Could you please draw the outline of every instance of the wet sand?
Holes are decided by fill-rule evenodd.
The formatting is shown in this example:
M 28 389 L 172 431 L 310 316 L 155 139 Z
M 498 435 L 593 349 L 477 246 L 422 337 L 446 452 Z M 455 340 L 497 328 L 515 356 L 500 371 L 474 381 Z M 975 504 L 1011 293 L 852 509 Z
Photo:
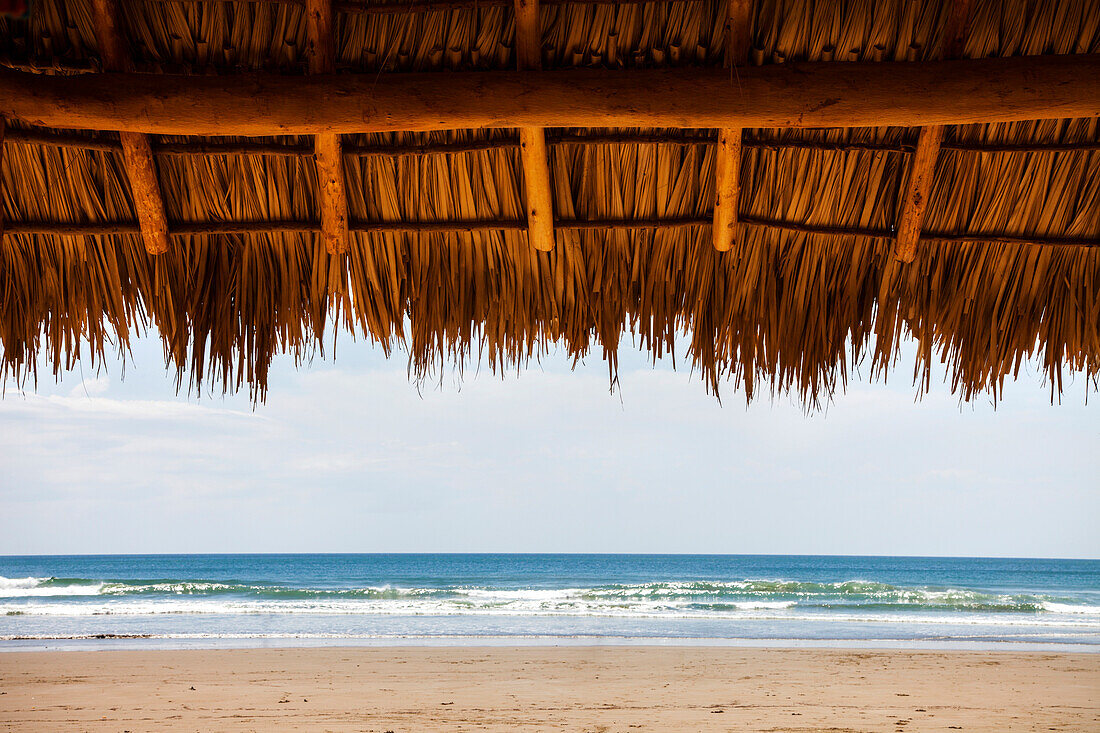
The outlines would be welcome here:
M 0 653 L 0 728 L 13 731 L 290 730 L 412 733 L 423 731 L 563 731 L 592 732 L 765 730 L 770 731 L 1100 731 L 1100 654 L 750 649 L 684 647 L 453 648 L 358 648 Z

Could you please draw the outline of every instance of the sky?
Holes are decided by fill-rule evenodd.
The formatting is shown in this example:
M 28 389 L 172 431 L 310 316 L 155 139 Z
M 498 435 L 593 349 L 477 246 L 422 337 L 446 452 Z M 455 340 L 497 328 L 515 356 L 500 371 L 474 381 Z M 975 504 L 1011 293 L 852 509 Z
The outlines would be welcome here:
M 387 360 L 371 345 L 341 341 L 338 358 L 296 370 L 289 358 L 275 363 L 266 403 L 255 407 L 247 395 L 204 397 L 177 395 L 155 338 L 138 342 L 127 365 L 64 373 L 58 382 L 43 368 L 37 389 L 19 390 L 9 383 L 0 404 L 0 554 L 263 552 L 615 552 L 1100 557 L 1100 415 L 1079 378 L 1055 406 L 1041 378 L 1029 373 L 1008 387 L 996 410 L 988 398 L 962 405 L 941 380 L 919 402 L 905 367 L 893 371 L 888 386 L 859 376 L 822 412 L 809 414 L 788 398 L 745 400 L 729 387 L 720 403 L 706 391 L 698 375 L 623 349 L 619 390 L 610 393 L 606 364 L 595 355 L 574 370 L 562 356 L 502 377 L 484 370 L 419 387 L 408 380 L 404 355 Z

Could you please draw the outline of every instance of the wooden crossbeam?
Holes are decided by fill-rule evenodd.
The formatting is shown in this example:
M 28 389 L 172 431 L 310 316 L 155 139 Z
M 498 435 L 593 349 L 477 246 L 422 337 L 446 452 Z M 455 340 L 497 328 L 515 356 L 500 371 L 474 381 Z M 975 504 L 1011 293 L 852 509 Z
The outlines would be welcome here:
M 0 69 L 0 115 L 24 123 L 64 129 L 127 130 L 152 134 L 203 136 L 268 136 L 525 127 L 790 128 L 920 126 L 1100 116 L 1100 53 L 916 62 L 791 63 L 744 67 L 731 85 L 729 70 L 694 67 L 662 69 L 582 69 L 512 72 L 376 74 L 339 74 L 296 77 L 270 73 L 212 76 L 129 74 L 43 75 Z
M 915 258 L 935 179 L 936 167 L 944 133 L 944 125 L 931 125 L 920 128 L 916 150 L 910 161 L 910 167 L 904 189 L 894 248 L 894 258 L 904 263 L 912 262 Z M 970 0 L 952 0 L 944 10 L 947 14 L 941 39 L 941 56 L 951 58 L 962 53 L 970 11 Z
M 348 204 L 345 185 L 342 142 L 339 134 L 332 132 L 320 132 L 315 136 L 314 147 L 322 236 L 327 252 L 334 255 L 346 253 L 351 249 L 348 223 Z M 307 51 L 310 74 L 332 74 L 335 70 L 334 16 L 330 0 L 307 0 L 305 13 L 307 26 Z
M 183 142 L 152 142 L 154 156 L 182 156 L 186 157 L 231 156 L 313 157 L 314 146 L 281 142 L 188 140 Z M 388 157 L 392 158 L 463 154 L 474 152 L 519 149 L 518 136 L 447 142 L 401 143 L 369 145 L 343 145 L 344 157 Z M 636 145 L 707 146 L 717 143 L 714 131 L 647 133 L 611 133 L 594 131 L 589 133 L 560 133 L 547 135 L 547 147 L 563 146 Z M 789 150 L 815 150 L 844 153 L 875 152 L 907 154 L 915 153 L 915 143 L 867 141 L 832 141 L 783 137 L 749 137 L 741 140 L 744 149 Z M 970 154 L 1025 153 L 1045 154 L 1100 151 L 1100 140 L 1085 139 L 1080 141 L 1007 143 L 995 141 L 967 142 L 944 140 L 940 149 Z M 121 144 L 115 139 L 100 135 L 93 137 L 38 128 L 8 128 L 4 142 L 13 145 L 39 145 L 71 149 L 121 153 Z
M 523 168 L 529 241 L 532 246 L 541 251 L 550 251 L 554 248 L 553 203 L 549 165 L 549 155 L 544 128 L 532 126 L 519 127 L 520 155 Z M 539 18 L 539 0 L 515 0 L 515 45 L 518 70 L 523 71 L 536 71 L 541 69 L 541 30 Z
M 416 235 L 455 233 L 520 232 L 527 229 L 527 220 L 466 220 L 406 222 L 352 221 L 348 227 L 353 231 L 371 234 Z M 254 221 L 170 222 L 170 236 L 279 234 L 320 233 L 320 223 L 307 221 L 260 220 Z M 985 232 L 946 232 L 924 231 L 922 240 L 952 243 L 991 243 L 1025 246 L 1100 248 L 1100 239 L 1076 237 Z M 74 222 L 41 221 L 37 222 L 8 222 L 5 236 L 100 236 L 129 235 L 141 233 L 138 222 Z M 690 216 L 625 219 L 575 220 L 555 220 L 556 229 L 575 231 L 604 231 L 671 230 L 711 226 L 711 216 Z M 768 230 L 825 236 L 892 239 L 895 234 L 891 230 L 841 225 L 811 224 L 743 215 L 739 217 L 740 225 Z
M 716 154 L 716 194 L 713 215 L 712 240 L 717 251 L 728 251 L 738 239 L 738 213 L 743 129 L 739 127 L 724 127 L 719 130 Z M 734 73 L 747 62 L 751 35 L 751 0 L 729 0 L 726 27 L 726 64 Z
M 136 214 L 141 227 L 141 233 L 146 252 L 156 255 L 167 251 L 169 246 L 167 218 L 149 138 L 145 133 L 128 131 L 125 125 L 121 125 L 120 140 L 124 165 L 130 184 Z M 102 63 L 107 72 L 132 72 L 132 61 L 124 41 L 124 31 L 117 25 L 122 16 L 116 0 L 93 0 L 92 5 L 94 25 Z

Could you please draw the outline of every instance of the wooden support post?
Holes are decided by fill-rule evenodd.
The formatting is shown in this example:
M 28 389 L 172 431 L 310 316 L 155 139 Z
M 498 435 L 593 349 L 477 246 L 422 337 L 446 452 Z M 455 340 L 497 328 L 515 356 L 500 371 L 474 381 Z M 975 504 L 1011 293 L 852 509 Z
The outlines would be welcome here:
M 712 231 L 713 245 L 717 251 L 728 251 L 738 239 L 739 232 L 738 219 L 742 141 L 742 127 L 719 129 L 716 151 L 716 181 Z M 751 0 L 729 0 L 729 10 L 726 25 L 726 67 L 736 70 L 747 62 L 751 36 Z
M 153 255 L 163 254 L 169 247 L 167 218 L 150 143 L 147 134 L 122 130 L 120 136 L 124 166 L 129 180 L 135 209 L 146 251 Z M 117 72 L 131 72 L 133 64 L 124 41 L 124 35 L 118 24 L 122 16 L 115 0 L 92 0 L 94 25 L 102 63 L 106 71 Z
M 544 127 L 521 127 L 519 131 L 521 161 L 524 173 L 526 207 L 529 241 L 532 246 L 541 251 L 551 251 L 554 246 L 553 203 L 547 146 Z M 541 69 L 541 30 L 539 22 L 539 0 L 515 0 L 515 43 L 518 70 L 529 71 Z
M 928 126 L 920 128 L 917 149 L 911 158 L 906 187 L 903 192 L 904 198 L 896 235 L 894 251 L 895 258 L 906 263 L 913 261 L 928 205 L 935 174 L 936 163 L 941 144 L 943 132 L 943 126 Z
M 910 161 L 910 167 L 906 182 L 894 246 L 894 256 L 899 262 L 908 263 L 914 261 L 935 178 L 936 166 L 945 128 L 941 125 L 931 125 L 920 128 L 916 150 Z M 945 26 L 941 39 L 941 55 L 948 58 L 961 54 L 969 22 L 970 0 L 954 0 L 946 10 Z
M 320 215 L 322 239 L 329 254 L 342 254 L 350 251 L 350 238 L 348 222 L 348 206 L 345 184 L 342 140 L 337 133 L 323 132 L 315 135 L 314 148 L 318 187 L 317 192 Z M 306 0 L 306 14 L 309 67 L 310 74 L 332 74 L 335 70 L 335 46 L 333 28 L 334 17 L 330 0 Z
M 713 215 L 712 236 L 715 249 L 722 252 L 730 250 L 737 238 L 738 232 L 738 211 L 740 187 L 739 178 L 742 146 L 741 142 L 742 128 L 724 128 L 719 130 L 719 136 L 716 151 L 716 199 Z
M 120 137 L 124 161 L 131 187 L 137 217 L 146 251 L 153 255 L 163 254 L 169 247 L 167 217 L 162 197 L 151 147 L 147 135 L 122 131 Z

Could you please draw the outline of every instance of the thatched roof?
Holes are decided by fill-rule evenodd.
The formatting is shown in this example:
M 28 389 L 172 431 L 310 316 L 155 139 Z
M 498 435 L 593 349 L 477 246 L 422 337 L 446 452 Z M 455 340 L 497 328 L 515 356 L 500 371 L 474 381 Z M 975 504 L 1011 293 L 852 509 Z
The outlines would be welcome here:
M 728 377 L 747 393 L 790 390 L 812 405 L 841 387 L 853 364 L 867 358 L 876 370 L 893 365 L 903 336 L 919 343 L 914 375 L 923 383 L 934 360 L 946 361 L 952 389 L 965 399 L 998 389 L 1030 357 L 1038 360 L 1060 393 L 1066 372 L 1083 374 L 1093 386 L 1100 368 L 1100 122 L 1097 117 L 946 126 L 912 262 L 895 258 L 894 241 L 919 131 L 915 128 L 743 129 L 739 176 L 738 233 L 729 252 L 712 244 L 717 130 L 707 128 L 547 128 L 554 221 L 553 251 L 537 251 L 528 241 L 524 174 L 515 128 L 343 135 L 349 249 L 331 254 L 320 237 L 318 175 L 312 136 L 224 137 L 148 135 L 170 234 L 167 252 L 147 254 L 118 132 L 48 128 L 9 113 L 0 172 L 0 199 L 6 229 L 0 249 L 0 376 L 28 377 L 40 353 L 57 370 L 101 355 L 154 326 L 182 383 L 264 391 L 271 358 L 283 352 L 308 358 L 333 325 L 391 348 L 407 349 L 417 376 L 449 361 L 485 360 L 496 369 L 525 363 L 556 342 L 578 357 L 598 342 L 612 366 L 624 331 L 660 358 L 678 342 L 709 387 Z M 748 65 L 868 62 L 1100 53 L 1100 0 L 756 0 L 748 7 Z M 308 74 L 304 5 L 289 2 L 121 0 L 120 30 L 136 74 Z M 470 75 L 517 68 L 512 0 L 445 0 L 434 4 L 371 1 L 334 4 L 336 72 L 390 79 L 415 71 Z M 722 67 L 727 61 L 727 3 L 716 0 L 601 4 L 542 1 L 541 58 L 543 69 Z M 0 61 L 11 69 L 51 76 L 102 72 L 92 0 L 36 0 L 27 19 L 0 19 Z

